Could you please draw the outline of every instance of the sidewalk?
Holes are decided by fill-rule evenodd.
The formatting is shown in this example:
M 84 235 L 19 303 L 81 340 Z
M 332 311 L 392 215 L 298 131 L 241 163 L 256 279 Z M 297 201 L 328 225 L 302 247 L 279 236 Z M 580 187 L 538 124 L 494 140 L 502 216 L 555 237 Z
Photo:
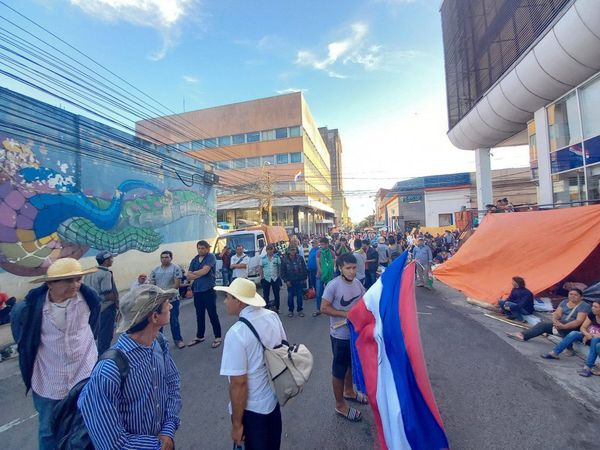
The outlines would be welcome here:
M 489 311 L 483 308 L 467 303 L 466 298 L 462 293 L 436 280 L 434 288 L 443 298 L 461 310 L 472 319 L 478 322 L 532 362 L 556 381 L 572 398 L 580 403 L 590 411 L 596 414 L 600 414 L 600 398 L 597 394 L 600 388 L 600 377 L 594 376 L 586 378 L 580 376 L 576 373 L 583 365 L 584 361 L 578 356 L 569 357 L 562 355 L 560 360 L 543 360 L 540 355 L 551 350 L 556 344 L 548 338 L 538 337 L 526 342 L 518 342 L 507 337 L 505 332 L 518 332 L 519 328 L 485 316 Z

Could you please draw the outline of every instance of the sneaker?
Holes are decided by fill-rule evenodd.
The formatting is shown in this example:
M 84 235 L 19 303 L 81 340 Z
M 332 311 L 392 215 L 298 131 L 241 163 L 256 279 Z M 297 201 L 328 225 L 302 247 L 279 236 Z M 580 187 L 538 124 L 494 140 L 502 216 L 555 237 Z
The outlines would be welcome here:
M 293 312 L 289 312 L 288 315 L 288 317 L 293 317 L 294 316 Z
M 319 316 L 321 313 L 320 311 L 316 311 L 312 313 L 312 316 L 315 317 Z
M 305 317 L 305 315 L 301 310 L 298 314 L 299 317 Z
M 591 369 L 591 373 L 596 376 L 600 376 L 600 367 L 598 364 Z
M 582 376 L 583 377 L 590 377 L 592 374 L 591 369 L 586 366 L 585 366 L 580 370 L 578 371 L 578 375 Z

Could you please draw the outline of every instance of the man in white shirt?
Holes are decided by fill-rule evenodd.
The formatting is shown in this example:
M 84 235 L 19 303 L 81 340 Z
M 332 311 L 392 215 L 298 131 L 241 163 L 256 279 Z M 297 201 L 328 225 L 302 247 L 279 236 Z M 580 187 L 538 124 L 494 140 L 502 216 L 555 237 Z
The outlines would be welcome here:
M 231 261 L 230 268 L 233 269 L 232 274 L 232 281 L 238 278 L 248 278 L 248 271 L 249 257 L 244 253 L 244 249 L 242 245 L 236 245 L 236 253 L 231 257 Z
M 248 326 L 238 320 L 226 333 L 222 358 L 220 374 L 229 377 L 229 411 L 232 417 L 232 427 L 231 436 L 235 445 L 245 444 L 245 450 L 278 450 L 280 446 L 282 428 L 280 408 L 275 394 L 269 382 L 269 374 L 264 363 L 262 347 Z M 267 304 L 256 292 L 256 285 L 248 279 L 237 278 L 227 287 L 215 287 L 215 290 L 226 291 L 225 305 L 228 314 L 244 318 L 252 324 L 265 347 L 274 348 L 287 338 L 278 314 L 263 307 Z

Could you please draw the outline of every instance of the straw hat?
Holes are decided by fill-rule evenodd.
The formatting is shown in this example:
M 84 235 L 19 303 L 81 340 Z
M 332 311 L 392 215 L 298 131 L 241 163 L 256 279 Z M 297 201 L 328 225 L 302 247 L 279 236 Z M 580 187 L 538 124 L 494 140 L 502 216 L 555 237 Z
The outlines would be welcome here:
M 98 271 L 96 267 L 85 269 L 83 269 L 79 261 L 73 258 L 60 258 L 50 265 L 45 276 L 32 280 L 31 283 L 35 283 L 60 280 L 78 277 Z
M 178 290 L 174 289 L 164 290 L 154 285 L 142 285 L 129 291 L 119 302 L 119 308 L 121 316 L 117 330 L 118 333 L 124 332 L 143 321 L 149 315 L 159 307 L 159 305 L 172 298 L 178 294 Z
M 244 278 L 236 278 L 229 287 L 221 286 L 223 287 L 217 286 L 214 289 L 218 291 L 222 291 L 228 293 L 240 301 L 251 306 L 262 307 L 266 306 L 266 302 L 260 295 L 256 293 L 256 286 L 254 282 Z

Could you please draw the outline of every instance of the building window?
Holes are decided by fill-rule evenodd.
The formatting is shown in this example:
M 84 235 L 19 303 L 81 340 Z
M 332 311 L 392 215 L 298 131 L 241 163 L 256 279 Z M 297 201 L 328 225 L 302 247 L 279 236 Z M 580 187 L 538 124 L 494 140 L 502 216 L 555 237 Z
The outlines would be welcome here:
M 240 158 L 242 159 L 238 159 L 234 160 L 234 168 L 237 169 L 241 169 L 246 168 L 246 159 L 244 158 Z
M 192 141 L 192 150 L 200 150 L 205 148 L 203 143 L 202 140 L 194 140 L 196 141 Z
M 247 166 L 248 168 L 253 167 L 258 167 L 260 164 L 260 157 L 250 157 L 252 158 L 247 158 Z
M 279 164 L 288 164 L 289 162 L 289 155 L 286 153 L 282 154 L 277 154 L 276 157 L 276 163 Z
M 579 118 L 579 113 L 576 93 L 572 93 L 565 98 L 547 108 L 547 111 L 550 135 L 550 151 L 554 151 L 572 145 L 580 144 L 582 140 L 581 135 L 581 126 Z
M 260 132 L 253 132 L 249 133 L 246 133 L 246 142 L 250 143 L 252 142 L 256 142 L 260 141 Z
M 445 226 L 453 225 L 453 218 L 451 213 L 447 213 L 443 214 L 438 214 L 438 223 L 440 227 Z
M 261 140 L 263 141 L 274 140 L 275 138 L 275 130 L 267 130 L 265 131 L 261 131 Z
M 224 136 L 218 138 L 218 145 L 219 147 L 230 146 L 231 144 L 231 136 Z
M 244 144 L 245 142 L 245 134 L 238 134 L 232 136 L 232 143 L 235 145 L 240 144 Z
M 297 137 L 301 136 L 301 130 L 300 126 L 295 126 L 297 127 L 290 127 L 289 130 L 289 136 L 292 137 Z
M 600 163 L 592 166 L 587 167 L 587 200 L 591 201 L 592 200 L 596 201 L 600 200 Z
M 204 146 L 207 148 L 215 148 L 217 147 L 217 143 L 216 138 L 207 138 L 209 139 L 204 139 Z
M 275 135 L 276 139 L 280 139 L 287 138 L 288 136 L 288 129 L 286 128 L 279 128 L 275 130 Z
M 218 161 L 217 164 L 217 169 L 220 170 L 224 170 L 231 169 L 231 161 L 229 160 L 225 160 L 227 161 Z
M 293 163 L 301 163 L 302 161 L 302 153 L 300 152 L 293 152 L 295 153 L 290 153 L 290 162 Z
M 264 164 L 273 165 L 275 162 L 275 156 L 273 155 L 270 155 L 266 156 L 262 156 L 261 159 L 261 165 L 266 165 Z
M 586 191 L 584 174 L 583 169 L 579 169 L 557 174 L 552 176 L 553 186 L 553 200 L 555 204 L 568 204 L 572 202 L 579 202 L 585 200 L 584 196 Z
M 600 135 L 600 77 L 591 82 L 591 83 L 579 90 L 580 101 L 581 105 L 581 112 L 583 123 L 583 127 L 584 139 L 588 139 Z
M 583 153 L 581 144 L 578 144 L 550 153 L 551 167 L 551 172 L 556 173 L 583 166 Z

